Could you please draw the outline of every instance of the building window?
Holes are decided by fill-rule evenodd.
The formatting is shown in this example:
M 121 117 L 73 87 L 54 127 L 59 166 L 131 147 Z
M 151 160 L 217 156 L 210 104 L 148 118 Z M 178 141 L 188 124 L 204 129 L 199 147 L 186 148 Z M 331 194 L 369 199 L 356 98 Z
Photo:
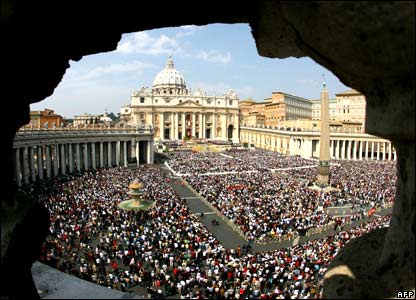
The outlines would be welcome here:
M 140 103 L 144 103 L 145 99 L 144 97 L 140 97 Z
M 182 103 L 182 100 L 179 100 L 179 103 Z
M 145 114 L 144 113 L 140 113 L 140 118 L 141 120 L 145 119 Z
M 165 99 L 165 103 L 170 103 L 170 99 Z

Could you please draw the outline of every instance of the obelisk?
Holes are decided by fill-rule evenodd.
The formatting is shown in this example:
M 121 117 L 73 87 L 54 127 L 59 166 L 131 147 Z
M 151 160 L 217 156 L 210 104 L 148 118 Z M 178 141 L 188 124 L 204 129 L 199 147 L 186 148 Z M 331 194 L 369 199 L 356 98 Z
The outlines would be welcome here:
M 318 170 L 318 174 L 317 178 L 318 184 L 322 187 L 329 186 L 329 163 L 330 159 L 329 154 L 329 147 L 330 143 L 329 136 L 329 99 L 328 92 L 326 88 L 325 81 L 323 81 L 323 88 L 321 92 L 321 118 L 320 141 L 320 148 Z

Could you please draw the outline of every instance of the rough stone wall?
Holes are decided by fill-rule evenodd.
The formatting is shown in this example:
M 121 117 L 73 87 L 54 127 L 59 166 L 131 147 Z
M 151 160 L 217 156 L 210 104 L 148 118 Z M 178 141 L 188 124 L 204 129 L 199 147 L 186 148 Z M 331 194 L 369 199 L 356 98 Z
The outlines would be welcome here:
M 15 200 L 15 187 L 12 181 L 12 140 L 17 129 L 29 121 L 29 103 L 38 102 L 51 95 L 69 66 L 69 60 L 77 61 L 85 55 L 114 50 L 123 33 L 180 25 L 248 22 L 251 26 L 259 54 L 263 56 L 277 58 L 308 56 L 334 73 L 345 84 L 365 94 L 367 99 L 366 132 L 393 140 L 398 153 L 398 189 L 392 223 L 386 234 L 378 232 L 356 240 L 339 255 L 333 265 L 337 265 L 341 261 L 351 265 L 360 262 L 359 254 L 368 252 L 376 244 L 381 258 L 366 262 L 366 267 L 352 268 L 354 275 L 353 287 L 347 288 L 342 272 L 338 275 L 331 270 L 332 278 L 327 280 L 324 288 L 325 296 L 348 297 L 380 296 L 391 297 L 398 288 L 414 288 L 415 276 L 414 175 L 414 151 L 415 129 L 414 109 L 415 91 L 414 53 L 415 47 L 415 3 L 400 1 L 382 2 L 256 1 L 222 1 L 214 0 L 196 5 L 194 1 L 161 2 L 153 1 L 138 1 L 121 4 L 117 2 L 75 3 L 68 1 L 57 1 L 49 3 L 11 1 L 1 0 L 0 18 L 2 42 L 1 71 L 3 76 L 2 93 L 3 105 L 7 107 L 3 127 L 6 153 L 5 188 L 1 201 L 2 245 L 1 278 L 3 286 L 11 283 L 12 273 L 19 269 L 11 250 L 25 235 L 20 235 L 17 224 L 29 224 L 33 221 L 30 211 L 37 211 L 36 205 L 21 204 L 27 202 Z M 2 290 L 2 296 L 34 295 L 33 284 L 29 274 L 20 284 L 27 288 Z M 368 273 L 390 286 L 380 292 L 367 286 L 368 282 L 363 279 Z M 349 253 L 353 253 L 350 260 L 345 260 Z M 9 232 L 3 232 L 3 228 L 9 228 Z M 35 247 L 39 242 L 33 241 Z

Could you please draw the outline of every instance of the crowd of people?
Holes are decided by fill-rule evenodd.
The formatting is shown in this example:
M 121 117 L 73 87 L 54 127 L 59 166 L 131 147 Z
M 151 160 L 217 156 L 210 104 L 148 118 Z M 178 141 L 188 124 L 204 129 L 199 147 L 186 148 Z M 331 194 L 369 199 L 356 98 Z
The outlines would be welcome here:
M 147 293 L 150 298 L 213 299 L 255 299 L 314 298 L 322 296 L 323 275 L 330 261 L 349 240 L 371 230 L 388 224 L 390 216 L 383 217 L 346 232 L 341 232 L 323 239 L 312 241 L 290 248 L 258 253 L 249 253 L 223 247 L 220 243 L 188 208 L 184 200 L 178 197 L 170 185 L 170 178 L 162 173 L 158 166 L 142 165 L 136 169 L 112 168 L 59 177 L 22 188 L 40 200 L 48 210 L 51 218 L 50 233 L 43 247 L 41 261 L 65 272 L 104 286 L 128 292 Z M 274 174 L 266 172 L 260 176 L 245 174 L 224 177 L 198 176 L 188 178 L 198 180 L 205 177 L 205 197 L 210 193 L 209 186 L 219 186 L 227 191 L 225 199 L 232 202 L 217 206 L 243 224 L 245 214 L 250 220 L 258 213 L 262 222 L 258 224 L 247 223 L 249 230 L 262 234 L 265 225 L 284 221 L 280 229 L 275 230 L 276 234 L 284 235 L 300 226 L 317 225 L 327 217 L 316 209 L 316 203 L 308 199 L 313 197 L 314 190 L 304 194 L 303 185 L 308 182 L 292 180 L 283 174 Z M 145 212 L 120 210 L 117 204 L 127 198 L 128 184 L 137 178 L 144 183 L 145 197 L 156 202 L 154 207 Z M 295 223 L 285 223 L 292 212 L 296 213 Z M 251 195 L 243 206 L 237 202 L 247 194 Z M 278 210 L 288 218 L 271 219 L 278 216 Z M 272 198 L 274 194 L 278 195 L 279 206 Z M 291 207 L 289 212 L 280 207 Z M 262 214 L 256 211 L 263 206 Z
M 288 157 L 283 165 L 278 163 L 286 156 L 263 150 L 249 151 L 229 151 L 225 157 L 216 153 L 187 153 L 173 154 L 169 162 L 176 166 L 188 163 L 187 168 L 192 175 L 184 177 L 192 187 L 224 215 L 237 225 L 247 237 L 262 241 L 289 239 L 306 230 L 331 224 L 337 220 L 327 214 L 323 208 L 349 205 L 353 212 L 352 219 L 364 218 L 370 209 L 384 206 L 394 201 L 396 176 L 394 162 L 366 161 L 332 161 L 330 181 L 334 189 L 326 192 L 311 188 L 316 181 L 317 168 L 311 165 L 311 161 L 294 157 Z M 259 169 L 250 169 L 254 172 L 240 172 L 236 174 L 219 174 L 230 170 L 235 170 L 241 167 L 253 167 L 253 163 L 260 167 L 264 167 L 268 160 L 273 167 L 282 166 L 286 167 L 272 173 Z M 205 164 L 205 158 L 211 157 L 211 161 L 215 161 L 219 173 L 214 175 L 198 174 L 198 170 L 205 170 L 203 165 L 199 164 L 197 157 L 204 158 L 200 160 Z M 189 170 L 191 162 L 195 162 L 194 169 Z M 227 169 L 221 167 L 232 164 L 231 168 Z M 306 161 L 307 165 L 299 165 Z M 222 160 L 227 163 L 217 163 Z
M 168 163 L 173 170 L 177 173 L 191 175 L 208 173 L 225 172 L 263 171 L 292 167 L 311 166 L 317 163 L 315 161 L 306 159 L 296 156 L 287 156 L 278 153 L 260 149 L 254 151 L 231 149 L 223 152 L 201 152 L 181 151 L 168 153 Z

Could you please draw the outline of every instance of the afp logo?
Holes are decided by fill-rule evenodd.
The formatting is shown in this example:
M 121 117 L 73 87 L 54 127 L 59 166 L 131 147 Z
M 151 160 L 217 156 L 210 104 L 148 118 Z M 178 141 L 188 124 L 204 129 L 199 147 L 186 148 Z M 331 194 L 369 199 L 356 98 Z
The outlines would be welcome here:
M 398 292 L 397 294 L 397 298 L 400 299 L 405 299 L 414 298 L 415 294 L 415 292 L 413 291 L 401 291 L 403 292 Z

